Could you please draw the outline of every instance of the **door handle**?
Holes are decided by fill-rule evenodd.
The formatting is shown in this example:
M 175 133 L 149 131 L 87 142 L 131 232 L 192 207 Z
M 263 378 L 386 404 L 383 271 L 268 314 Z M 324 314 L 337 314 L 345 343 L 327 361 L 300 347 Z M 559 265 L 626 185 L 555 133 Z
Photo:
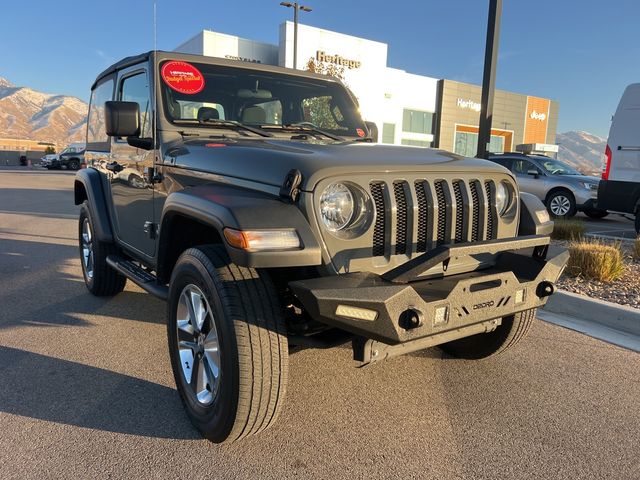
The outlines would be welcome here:
M 125 168 L 124 167 L 115 161 L 113 161 L 105 165 L 106 169 L 112 172 L 117 173 L 123 170 Z

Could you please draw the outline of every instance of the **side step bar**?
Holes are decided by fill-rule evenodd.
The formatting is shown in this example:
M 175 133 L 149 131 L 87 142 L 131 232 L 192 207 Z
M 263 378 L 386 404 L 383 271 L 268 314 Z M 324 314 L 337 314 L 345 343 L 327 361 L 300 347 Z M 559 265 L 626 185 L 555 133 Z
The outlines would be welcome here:
M 108 265 L 112 268 L 132 281 L 137 285 L 149 293 L 161 299 L 166 301 L 168 297 L 168 286 L 157 284 L 157 278 L 136 264 L 117 255 L 109 255 L 106 260 Z

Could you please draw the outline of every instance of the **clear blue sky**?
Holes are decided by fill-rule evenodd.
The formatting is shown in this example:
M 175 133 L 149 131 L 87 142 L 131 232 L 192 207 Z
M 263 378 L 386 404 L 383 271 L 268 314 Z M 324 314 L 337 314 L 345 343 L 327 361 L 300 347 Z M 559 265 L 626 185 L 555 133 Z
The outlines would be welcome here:
M 640 0 L 504 0 L 497 88 L 555 99 L 560 102 L 559 131 L 584 130 L 603 136 L 607 135 L 611 117 L 624 87 L 631 82 L 640 82 Z M 74 95 L 87 100 L 89 87 L 99 71 L 122 57 L 151 49 L 153 45 L 152 0 L 40 0 L 3 3 L 0 19 L 0 74 L 16 84 L 28 86 L 47 92 Z M 313 12 L 301 15 L 301 23 L 389 43 L 388 65 L 414 73 L 481 84 L 488 0 L 360 0 L 306 0 Z M 291 17 L 292 11 L 279 6 L 279 0 L 158 0 L 158 47 L 169 51 L 204 28 L 273 43 L 278 41 L 278 25 Z

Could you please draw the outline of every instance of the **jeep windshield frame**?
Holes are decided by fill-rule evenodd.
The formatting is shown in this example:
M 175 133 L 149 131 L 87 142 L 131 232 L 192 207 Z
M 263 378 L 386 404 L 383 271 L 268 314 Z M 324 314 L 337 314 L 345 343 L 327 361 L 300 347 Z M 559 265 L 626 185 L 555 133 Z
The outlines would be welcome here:
M 361 138 L 366 136 L 367 128 L 360 115 L 356 101 L 341 83 L 332 79 L 324 79 L 284 72 L 275 72 L 243 67 L 200 62 L 189 62 L 202 73 L 205 86 L 197 93 L 182 93 L 168 85 L 161 75 L 162 66 L 170 59 L 164 59 L 157 64 L 163 108 L 162 113 L 166 120 L 176 127 L 194 129 L 219 129 L 232 122 L 278 134 L 291 136 L 291 130 L 286 126 L 298 124 L 314 124 L 319 129 L 338 138 L 350 137 Z

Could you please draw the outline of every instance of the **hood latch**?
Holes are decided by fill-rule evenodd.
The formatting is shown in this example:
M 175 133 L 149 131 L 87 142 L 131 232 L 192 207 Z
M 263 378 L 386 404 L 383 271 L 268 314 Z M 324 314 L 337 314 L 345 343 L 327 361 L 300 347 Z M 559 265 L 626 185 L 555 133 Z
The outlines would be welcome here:
M 300 192 L 299 186 L 301 185 L 303 179 L 302 175 L 300 171 L 296 169 L 293 169 L 288 172 L 282 185 L 280 189 L 280 197 L 291 202 L 296 202 L 299 196 Z

